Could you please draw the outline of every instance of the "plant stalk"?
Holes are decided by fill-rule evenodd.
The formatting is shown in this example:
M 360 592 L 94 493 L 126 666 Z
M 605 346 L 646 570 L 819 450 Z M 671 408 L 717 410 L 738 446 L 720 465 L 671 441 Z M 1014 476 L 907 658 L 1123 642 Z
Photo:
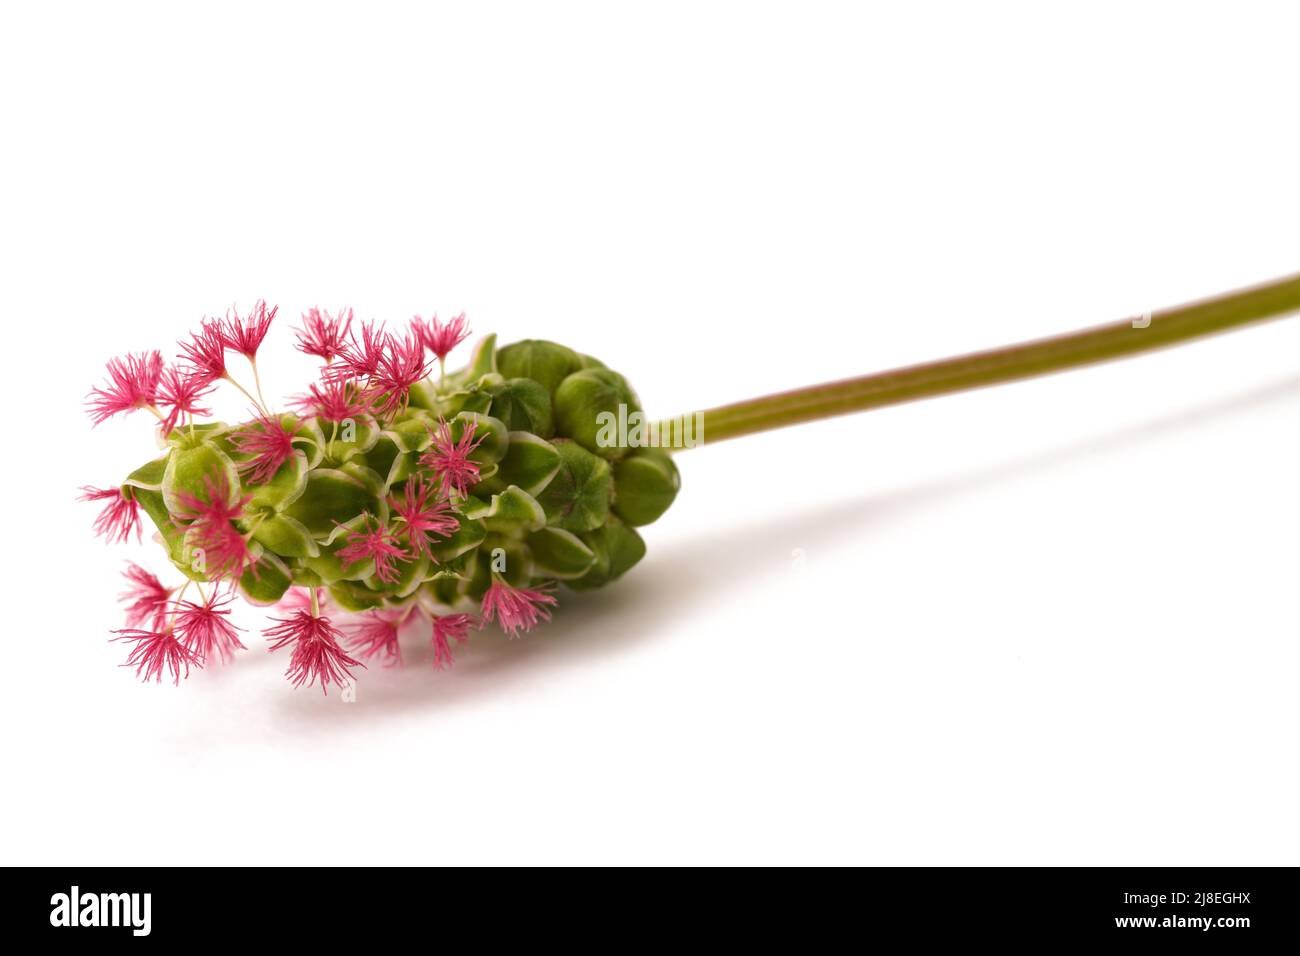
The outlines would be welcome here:
M 1211 298 L 1080 331 L 898 369 L 782 392 L 703 411 L 703 443 L 711 444 L 731 438 L 835 416 L 1007 382 L 1121 358 L 1179 344 L 1252 323 L 1277 318 L 1300 308 L 1300 274 Z

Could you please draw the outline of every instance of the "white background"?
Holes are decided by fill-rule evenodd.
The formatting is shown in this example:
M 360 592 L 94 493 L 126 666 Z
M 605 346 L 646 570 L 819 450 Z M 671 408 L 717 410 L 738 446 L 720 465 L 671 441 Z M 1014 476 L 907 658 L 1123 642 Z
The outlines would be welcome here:
M 81 483 L 111 485 L 153 452 L 148 420 L 137 416 L 91 429 L 80 403 L 112 355 L 171 344 L 207 313 L 266 296 L 283 315 L 263 350 L 267 390 L 290 395 L 312 374 L 288 331 L 306 307 L 351 304 L 366 319 L 466 310 L 478 332 L 559 339 L 628 374 L 652 413 L 668 414 L 1120 318 L 1300 270 L 1300 138 L 1295 15 L 1282 4 L 657 4 L 29 5 L 0 15 L 0 234 L 6 427 L 1 852 L 7 863 L 821 863 L 1276 864 L 1297 862 L 1297 543 L 1300 538 L 1300 318 L 1097 369 L 772 433 L 682 454 L 679 504 L 647 532 L 648 559 L 614 588 L 566 600 L 554 623 L 519 642 L 484 633 L 446 674 L 415 644 L 402 671 L 366 670 L 354 704 L 290 687 L 254 632 L 239 663 L 174 686 L 138 685 L 110 636 L 126 557 L 164 569 L 154 545 L 110 547 L 90 536 L 95 507 L 72 501 Z

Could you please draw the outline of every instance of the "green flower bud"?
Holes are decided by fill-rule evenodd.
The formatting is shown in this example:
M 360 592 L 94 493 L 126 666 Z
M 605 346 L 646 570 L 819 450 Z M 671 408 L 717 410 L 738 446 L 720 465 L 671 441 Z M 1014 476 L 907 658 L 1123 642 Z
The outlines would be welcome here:
M 612 486 L 612 478 L 608 463 L 571 441 L 558 441 L 554 443 L 560 459 L 558 471 L 537 499 L 544 510 L 547 525 L 574 532 L 591 530 L 601 525 L 607 517 Z
M 583 367 L 579 354 L 564 346 L 544 340 L 522 340 L 501 349 L 497 354 L 497 366 L 501 374 L 509 378 L 531 379 L 541 385 L 549 395 L 553 394 L 566 377 Z
M 511 431 L 525 431 L 548 439 L 555 433 L 550 393 L 542 384 L 527 378 L 510 378 L 486 390 L 493 396 L 488 414 L 502 421 Z
M 630 526 L 642 526 L 654 522 L 672 505 L 680 487 L 680 475 L 670 456 L 664 452 L 653 448 L 639 448 L 612 466 L 615 486 L 613 504 L 613 511 Z
M 572 439 L 596 454 L 609 459 L 622 457 L 629 448 L 617 426 L 620 421 L 626 423 L 632 413 L 640 414 L 640 405 L 624 377 L 608 369 L 592 368 L 576 372 L 565 378 L 556 391 L 554 405 L 556 426 L 559 433 Z M 616 423 L 611 431 L 610 422 Z
M 602 526 L 579 536 L 595 555 L 596 560 L 591 569 L 580 579 L 570 582 L 570 586 L 576 590 L 598 588 L 620 577 L 644 557 L 646 548 L 643 540 L 637 532 L 620 521 L 617 517 L 610 515 Z

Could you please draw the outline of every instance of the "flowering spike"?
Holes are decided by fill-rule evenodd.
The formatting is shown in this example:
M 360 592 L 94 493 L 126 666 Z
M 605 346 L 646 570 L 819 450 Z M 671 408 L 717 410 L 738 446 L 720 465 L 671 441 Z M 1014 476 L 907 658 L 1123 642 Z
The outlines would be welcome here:
M 203 662 L 177 639 L 172 628 L 154 630 L 128 629 L 113 631 L 119 636 L 111 639 L 135 642 L 126 662 L 122 666 L 135 667 L 137 676 L 147 683 L 151 680 L 161 683 L 165 671 L 171 676 L 174 684 L 178 685 L 182 675 L 188 679 L 190 666 L 201 667 Z
M 105 537 L 109 543 L 125 543 L 134 529 L 138 542 L 142 538 L 138 503 L 132 498 L 128 497 L 118 488 L 102 489 L 91 486 L 83 486 L 78 500 L 87 501 L 105 500 L 109 502 L 94 522 L 93 528 L 97 535 Z
M 173 589 L 166 588 L 154 574 L 129 561 L 123 575 L 131 586 L 118 598 L 126 604 L 126 624 L 128 628 L 138 628 L 146 624 L 153 630 L 159 630 L 164 622 Z
M 441 362 L 460 344 L 471 334 L 463 312 L 442 325 L 435 314 L 427 324 L 417 315 L 412 322 L 418 333 L 423 346 Z
M 105 387 L 94 387 L 86 400 L 87 411 L 96 426 L 116 414 L 152 407 L 155 403 L 159 381 L 162 375 L 163 363 L 161 352 L 154 350 L 149 352 L 133 353 L 108 361 L 106 368 L 108 379 Z
M 324 694 L 331 682 L 340 686 L 354 678 L 349 667 L 366 666 L 346 654 L 340 645 L 342 634 L 327 618 L 315 616 L 308 610 L 297 610 L 286 618 L 271 618 L 277 624 L 263 632 L 270 643 L 270 650 L 274 651 L 292 645 L 292 652 L 286 674 L 295 687 L 319 682 Z
M 432 484 L 427 482 L 422 474 L 418 474 L 406 481 L 402 497 L 390 496 L 389 502 L 393 517 L 402 522 L 405 535 L 413 556 L 425 556 L 433 560 L 430 544 L 431 537 L 448 537 L 459 529 L 460 524 L 454 513 L 449 498 Z
M 232 523 L 242 517 L 251 495 L 238 496 L 231 505 L 232 490 L 224 473 L 217 471 L 204 477 L 205 495 L 196 495 L 181 491 L 176 491 L 177 507 L 173 513 L 173 521 L 188 522 L 187 530 L 195 530 L 193 545 L 204 553 L 208 576 L 214 581 L 226 577 L 237 579 L 253 561 L 246 539 Z
M 402 612 L 391 612 L 376 610 L 364 614 L 354 621 L 344 625 L 348 637 L 349 647 L 366 660 L 380 655 L 388 665 L 400 663 L 401 658 L 399 640 L 400 626 L 406 615 Z
M 472 419 L 467 423 L 459 440 L 453 440 L 451 427 L 445 419 L 440 419 L 437 430 L 428 430 L 433 443 L 418 461 L 421 466 L 432 471 L 441 483 L 444 490 L 463 498 L 468 495 L 468 489 L 479 481 L 480 470 L 479 464 L 468 457 L 487 436 L 474 437 L 476 426 Z
M 268 308 L 264 300 L 258 300 L 246 318 L 241 319 L 234 307 L 230 309 L 224 321 L 219 324 L 220 335 L 224 348 L 240 353 L 251 361 L 255 361 L 257 351 L 268 332 L 271 324 L 278 312 L 278 305 Z
M 284 463 L 292 457 L 294 452 L 293 436 L 278 416 L 270 416 L 257 412 L 253 421 L 230 434 L 229 439 L 235 451 L 242 455 L 251 456 L 248 460 L 238 463 L 236 468 L 253 484 L 264 484 L 272 479 Z
M 314 307 L 302 315 L 303 328 L 295 330 L 297 335 L 297 348 L 306 354 L 313 355 L 321 358 L 328 364 L 341 354 L 350 334 L 353 312 L 351 308 L 342 309 L 332 318 L 327 311 Z
M 245 649 L 237 634 L 241 629 L 230 623 L 228 619 L 230 611 L 226 606 L 233 600 L 230 594 L 220 594 L 215 587 L 201 604 L 185 600 L 174 602 L 173 627 L 181 643 L 190 651 L 199 662 L 204 663 L 212 659 L 214 652 L 223 662 L 230 659 L 235 651 Z
M 157 390 L 157 400 L 159 405 L 171 409 L 162 424 L 163 435 L 168 435 L 179 425 L 197 415 L 210 415 L 210 409 L 198 406 L 198 402 L 215 388 L 205 374 L 170 365 L 164 371 Z
M 201 322 L 199 331 L 192 333 L 190 341 L 179 343 L 181 351 L 180 357 L 191 365 L 191 374 L 202 381 L 205 385 L 227 376 L 225 356 L 226 348 L 226 337 L 220 320 L 204 318 Z
M 494 620 L 512 638 L 517 637 L 520 631 L 529 631 L 541 620 L 550 620 L 550 613 L 545 606 L 553 606 L 557 603 L 554 597 L 544 592 L 536 590 L 515 588 L 496 577 L 483 597 L 481 603 L 481 626 Z
M 468 631 L 473 619 L 468 614 L 452 614 L 433 617 L 432 628 L 432 643 L 434 650 L 434 667 L 439 670 L 449 668 L 454 662 L 450 640 L 454 639 L 462 643 L 468 640 Z
M 395 565 L 396 560 L 409 560 L 412 556 L 396 544 L 396 536 L 383 524 L 371 518 L 370 513 L 363 513 L 363 525 L 372 527 L 360 531 L 350 530 L 345 533 L 346 545 L 336 553 L 345 568 L 366 559 L 373 559 L 375 563 L 375 578 L 386 584 L 396 583 L 400 575 Z

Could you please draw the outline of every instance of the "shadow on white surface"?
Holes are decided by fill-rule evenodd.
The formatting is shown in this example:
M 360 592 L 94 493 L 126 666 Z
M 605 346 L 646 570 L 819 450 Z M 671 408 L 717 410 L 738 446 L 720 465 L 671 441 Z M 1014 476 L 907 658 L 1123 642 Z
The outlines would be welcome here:
M 646 560 L 624 579 L 605 590 L 577 595 L 565 592 L 553 622 L 514 642 L 494 630 L 474 634 L 451 671 L 434 671 L 428 646 L 405 641 L 403 667 L 372 666 L 360 674 L 356 705 L 342 705 L 334 689 L 328 697 L 307 689 L 283 696 L 275 723 L 318 732 L 323 721 L 349 725 L 358 717 L 455 707 L 470 701 L 519 692 L 542 675 L 557 675 L 595 656 L 615 654 L 655 638 L 672 619 L 712 601 L 725 601 L 735 588 L 752 584 L 747 576 L 718 575 L 717 568 L 734 565 L 735 555 L 772 553 L 772 541 L 797 540 L 811 547 L 839 541 L 914 510 L 1013 478 L 1079 463 L 1086 458 L 1114 454 L 1157 437 L 1276 402 L 1300 398 L 1300 374 L 1228 398 L 1116 431 L 1103 437 L 1031 454 L 945 479 L 864 498 L 844 497 L 742 529 L 656 546 L 652 540 Z M 264 654 L 261 666 L 282 666 L 280 659 Z

